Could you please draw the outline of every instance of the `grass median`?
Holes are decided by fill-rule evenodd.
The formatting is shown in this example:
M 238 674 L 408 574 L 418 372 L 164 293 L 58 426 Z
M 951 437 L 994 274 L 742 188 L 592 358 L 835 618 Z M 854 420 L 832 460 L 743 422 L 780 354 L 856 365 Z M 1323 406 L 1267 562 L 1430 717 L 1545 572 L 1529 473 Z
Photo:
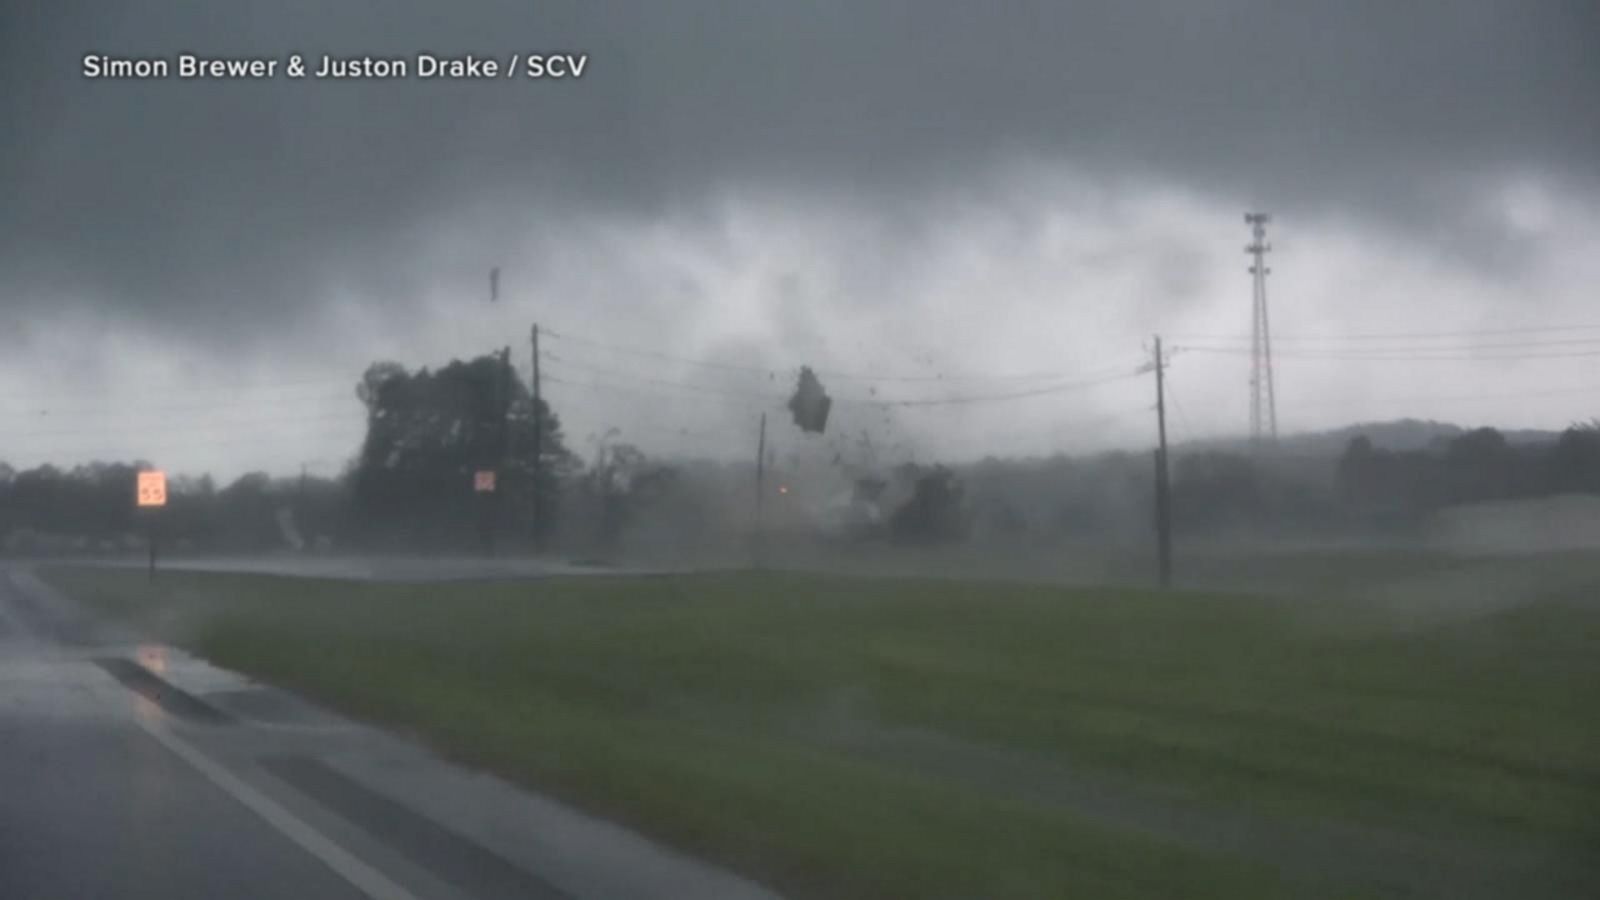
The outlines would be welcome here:
M 262 576 L 168 573 L 152 584 L 131 572 L 61 568 L 44 574 L 68 594 L 225 665 L 299 691 L 353 714 L 408 729 L 445 751 L 622 820 L 804 896 L 1113 897 L 1343 895 L 1337 882 L 1288 881 L 1273 859 L 1211 852 L 1162 828 L 1107 822 L 1048 791 L 1055 778 L 1149 791 L 1222 810 L 1456 836 L 1510 835 L 1559 848 L 1593 847 L 1600 804 L 1600 733 L 1587 707 L 1600 680 L 1600 618 L 1592 604 L 1560 594 L 1460 620 L 1403 628 L 1367 609 L 1349 613 L 1373 627 L 1328 627 L 1330 615 L 1307 615 L 1304 602 L 1261 597 L 771 573 L 413 585 L 352 583 Z

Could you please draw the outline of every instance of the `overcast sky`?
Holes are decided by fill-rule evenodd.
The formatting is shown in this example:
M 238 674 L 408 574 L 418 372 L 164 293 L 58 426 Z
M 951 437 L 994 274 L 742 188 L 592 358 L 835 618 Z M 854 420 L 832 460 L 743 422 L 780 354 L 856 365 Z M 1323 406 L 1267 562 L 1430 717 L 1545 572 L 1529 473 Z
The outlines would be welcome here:
M 655 452 L 733 452 L 806 362 L 840 400 L 834 430 L 922 459 L 1149 445 L 1151 380 L 1131 374 L 1157 331 L 1172 345 L 1178 439 L 1242 432 L 1248 424 L 1248 356 L 1228 351 L 1251 326 L 1245 209 L 1270 210 L 1279 418 L 1287 431 L 1408 415 L 1507 426 L 1556 428 L 1600 413 L 1600 218 L 1600 7 L 1591 2 L 938 2 L 302 3 L 4 3 L 0 32 L 0 457 L 14 465 L 137 457 L 185 471 L 336 471 L 362 436 L 354 383 L 370 360 L 429 365 L 511 344 L 526 376 L 530 324 L 545 328 L 547 392 L 578 450 L 587 435 L 613 426 Z M 174 59 L 180 51 L 215 57 L 382 56 L 587 52 L 581 80 L 541 81 L 97 80 L 81 76 L 84 54 Z M 817 452 L 784 422 L 773 435 L 783 452 Z M 1084 388 L 999 400 L 998 396 L 1084 381 Z M 487 270 L 502 267 L 501 300 L 489 302 Z

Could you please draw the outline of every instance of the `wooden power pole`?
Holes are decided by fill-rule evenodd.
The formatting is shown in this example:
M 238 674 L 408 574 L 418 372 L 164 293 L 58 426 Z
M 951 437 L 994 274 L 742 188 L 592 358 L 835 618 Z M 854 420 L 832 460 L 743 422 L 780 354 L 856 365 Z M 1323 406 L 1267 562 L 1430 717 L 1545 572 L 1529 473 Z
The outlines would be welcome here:
M 1163 355 L 1161 338 L 1157 335 L 1154 339 L 1154 367 L 1157 399 L 1156 406 L 1159 444 L 1155 454 L 1155 507 L 1158 548 L 1159 580 L 1162 587 L 1170 586 L 1172 574 L 1172 545 L 1170 488 L 1164 394 L 1164 374 L 1165 360 Z
M 540 547 L 543 534 L 541 499 L 542 443 L 542 405 L 540 371 L 539 328 L 536 322 L 531 329 L 532 360 L 531 365 L 532 421 L 533 442 L 532 453 L 532 478 L 531 505 L 534 546 Z
M 764 531 L 763 512 L 765 492 L 764 482 L 765 471 L 767 416 L 763 411 L 759 426 L 756 474 L 755 525 L 753 540 L 755 552 L 755 563 L 758 568 L 762 565 L 764 556 Z
M 763 411 L 760 421 L 758 437 L 758 447 L 756 473 L 756 500 L 755 507 L 757 528 L 761 528 L 764 499 L 765 442 L 767 417 Z

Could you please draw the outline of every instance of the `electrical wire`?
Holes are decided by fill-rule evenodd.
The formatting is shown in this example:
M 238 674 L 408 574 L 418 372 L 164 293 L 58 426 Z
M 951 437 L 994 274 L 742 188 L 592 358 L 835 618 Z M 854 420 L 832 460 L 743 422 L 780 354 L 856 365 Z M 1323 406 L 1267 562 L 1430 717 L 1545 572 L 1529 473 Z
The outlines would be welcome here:
M 699 400 L 716 402 L 718 398 L 746 400 L 757 399 L 771 399 L 774 404 L 780 403 L 779 398 L 745 393 L 731 393 L 706 390 L 699 386 L 677 385 L 669 386 L 665 383 L 629 385 L 619 385 L 591 380 L 579 380 L 559 374 L 548 374 L 543 376 L 544 382 L 566 386 L 616 392 L 658 400 L 664 393 L 658 388 L 668 388 L 667 393 L 683 400 Z
M 359 378 L 335 381 L 326 379 L 257 383 L 218 384 L 209 381 L 201 386 L 162 387 L 153 391 L 163 396 L 228 394 L 233 395 L 248 391 L 290 391 L 311 388 L 353 390 L 360 383 Z M 57 398 L 81 399 L 83 392 L 42 392 L 33 391 L 0 395 L 0 402 L 26 401 L 31 405 L 50 405 L 50 401 Z
M 150 434 L 165 435 L 193 431 L 236 430 L 241 427 L 265 425 L 309 424 L 327 422 L 350 422 L 355 418 L 348 414 L 322 414 L 324 415 L 249 419 L 230 421 L 215 421 L 197 420 L 180 423 L 158 423 L 142 422 L 63 429 L 29 430 L 6 437 L 7 441 L 81 436 L 90 437 L 120 437 L 132 434 Z
M 1489 400 L 1527 399 L 1581 395 L 1593 395 L 1600 399 L 1600 385 L 1582 387 L 1547 389 L 1509 392 L 1438 395 L 1386 395 L 1364 398 L 1358 402 L 1365 403 L 1379 402 L 1384 403 L 1464 403 Z M 1296 403 L 1296 408 L 1332 408 L 1346 405 L 1346 401 L 1333 401 L 1329 402 Z
M 1184 433 L 1183 441 L 1193 441 L 1195 433 L 1189 422 L 1187 415 L 1177 393 L 1174 380 L 1168 378 L 1164 385 L 1167 396 L 1171 399 L 1174 409 L 1177 413 L 1178 422 Z
M 1435 332 L 1357 332 L 1319 335 L 1271 334 L 1272 341 L 1337 341 L 1362 340 L 1434 339 L 1454 339 L 1487 336 L 1524 334 L 1541 334 L 1600 330 L 1600 324 L 1561 325 L 1482 329 Z M 1251 335 L 1234 333 L 1214 333 L 1210 334 L 1181 334 L 1169 335 L 1172 339 L 1185 341 L 1202 340 L 1216 340 L 1249 342 L 1253 339 Z
M 1119 367 L 1099 375 L 1028 389 L 995 393 L 919 398 L 836 398 L 840 405 L 880 408 L 904 408 L 978 404 L 1036 397 L 1083 389 L 1137 375 L 1137 368 Z M 597 374 L 636 379 L 646 385 L 713 395 L 763 400 L 781 404 L 785 399 L 781 396 L 719 389 L 696 383 L 673 381 L 611 370 L 596 370 Z M 628 390 L 631 386 L 608 385 L 603 382 L 582 382 L 556 375 L 547 377 L 559 383 L 588 386 L 593 388 Z M 564 366 L 572 365 L 571 361 L 561 360 Z
M 1025 390 L 991 394 L 970 395 L 925 399 L 869 401 L 863 405 L 898 408 L 973 404 L 1005 401 L 1049 395 L 1085 389 L 1103 384 L 1135 377 L 1140 374 L 1137 368 L 1130 368 L 1113 374 Z
M 605 351 L 649 358 L 712 369 L 768 374 L 775 373 L 776 368 L 715 362 L 674 355 L 647 349 L 607 343 L 564 332 L 559 332 L 541 328 L 540 335 L 589 346 Z
M 1024 373 L 983 373 L 918 375 L 814 369 L 818 376 L 836 380 L 918 383 L 930 383 L 976 381 L 1038 381 L 1072 377 L 1072 372 L 1040 371 Z M 605 342 L 564 332 L 555 332 L 541 329 L 541 335 L 549 335 L 561 340 L 571 341 L 603 351 L 671 362 L 684 365 L 773 376 L 779 373 L 788 374 L 799 371 L 798 365 L 768 366 L 755 366 L 713 362 L 641 348 Z M 551 358 L 552 354 L 543 351 L 541 357 Z
M 702 391 L 719 395 L 751 397 L 765 399 L 782 400 L 778 394 L 769 395 L 746 391 L 730 390 L 719 386 L 690 382 L 677 381 L 590 365 L 581 361 L 575 361 L 553 354 L 543 354 L 547 359 L 560 364 L 563 368 L 571 367 L 587 373 L 609 377 L 627 379 L 668 387 Z
M 1416 353 L 1537 348 L 1567 346 L 1594 346 L 1600 343 L 1600 337 L 1587 338 L 1491 343 L 1443 344 L 1402 346 L 1382 345 L 1376 346 L 1342 347 L 1335 345 L 1323 347 L 1299 345 L 1287 348 L 1289 352 L 1341 352 L 1381 354 L 1386 353 Z M 1194 349 L 1221 349 L 1242 350 L 1246 348 L 1229 347 Z M 1280 340 L 1275 335 L 1273 341 Z
M 1600 350 L 1547 353 L 1533 353 L 1511 354 L 1503 353 L 1477 354 L 1456 352 L 1459 348 L 1439 348 L 1440 353 L 1411 352 L 1391 354 L 1376 350 L 1327 351 L 1315 350 L 1298 351 L 1273 349 L 1272 360 L 1386 361 L 1418 362 L 1425 361 L 1510 361 L 1575 358 L 1600 356 Z M 1251 351 L 1245 348 L 1204 347 L 1185 345 L 1181 349 L 1194 352 L 1234 355 L 1249 355 Z

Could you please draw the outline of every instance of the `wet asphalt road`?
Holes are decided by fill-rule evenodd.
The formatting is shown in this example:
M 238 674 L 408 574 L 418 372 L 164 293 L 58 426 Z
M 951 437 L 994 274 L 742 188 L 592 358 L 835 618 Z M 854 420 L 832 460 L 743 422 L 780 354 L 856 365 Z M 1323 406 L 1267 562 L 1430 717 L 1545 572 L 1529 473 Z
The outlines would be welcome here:
M 156 715 L 149 701 L 123 687 L 82 654 L 58 642 L 5 577 L 0 577 L 0 896 L 12 900 L 72 900 L 76 898 L 354 898 L 362 895 L 323 863 L 294 844 L 140 727 L 138 717 Z
M 679 900 L 776 900 L 776 894 L 742 877 L 668 849 L 635 832 L 479 771 L 461 767 L 398 735 L 341 717 L 291 694 L 133 634 L 117 623 L 94 617 L 23 567 L 0 565 L 0 900 L 78 900 L 82 898 L 371 898 L 375 900 Z
M 362 896 L 313 857 L 308 856 L 137 728 L 100 717 L 48 717 L 22 713 L 9 706 L 0 711 L 0 860 L 0 895 L 9 898 L 80 898 L 277 897 L 344 898 Z M 6 702 L 14 699 L 15 690 L 8 687 Z
M 680 569 L 588 564 L 545 558 L 422 557 L 317 555 L 280 554 L 231 557 L 163 557 L 160 562 L 162 570 L 247 574 L 261 574 L 359 581 L 421 583 L 458 581 L 513 580 L 548 577 L 659 574 Z M 72 559 L 73 564 L 142 569 L 148 564 L 141 558 Z

